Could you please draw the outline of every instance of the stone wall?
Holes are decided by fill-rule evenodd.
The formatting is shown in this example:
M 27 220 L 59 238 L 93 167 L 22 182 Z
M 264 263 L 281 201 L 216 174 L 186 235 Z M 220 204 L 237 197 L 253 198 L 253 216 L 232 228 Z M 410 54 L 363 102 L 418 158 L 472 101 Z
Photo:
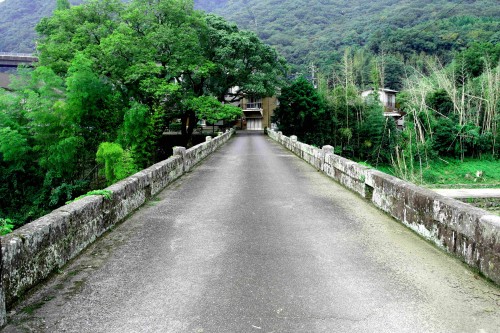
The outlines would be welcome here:
M 441 195 L 384 173 L 360 165 L 354 162 L 334 154 L 332 146 L 325 146 L 321 149 L 299 142 L 295 136 L 287 137 L 280 132 L 268 130 L 268 135 L 273 139 L 281 144 L 327 175 L 371 202 L 377 207 L 390 215 L 439 247 L 452 254 L 479 271 L 494 282 L 500 285 L 500 217 L 489 212 Z
M 51 273 L 60 268 L 77 255 L 91 243 L 115 224 L 122 221 L 130 214 L 146 202 L 150 197 L 154 196 L 179 177 L 228 140 L 235 131 L 231 131 L 212 139 L 207 136 L 207 141 L 189 149 L 177 146 L 174 150 L 174 156 L 137 173 L 107 188 L 112 191 L 111 200 L 106 200 L 101 196 L 89 196 L 64 206 L 28 224 L 1 238 L 2 263 L 0 298 L 1 318 L 5 318 L 5 308 L 10 306 L 28 290 L 48 277 Z

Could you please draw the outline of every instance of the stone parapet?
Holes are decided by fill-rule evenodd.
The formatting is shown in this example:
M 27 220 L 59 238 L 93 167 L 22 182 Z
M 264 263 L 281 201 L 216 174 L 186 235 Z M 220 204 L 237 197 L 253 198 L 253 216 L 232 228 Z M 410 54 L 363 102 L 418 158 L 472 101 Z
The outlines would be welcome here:
M 441 195 L 433 191 L 422 188 L 414 184 L 364 166 L 333 153 L 333 147 L 325 146 L 321 149 L 302 143 L 296 139 L 292 140 L 281 133 L 268 129 L 268 136 L 281 144 L 294 153 L 344 186 L 370 201 L 374 205 L 410 228 L 439 247 L 457 257 L 496 283 L 500 285 L 500 217 L 489 212 Z
M 234 129 L 222 135 L 189 149 L 177 147 L 173 156 L 114 184 L 107 188 L 112 193 L 109 201 L 101 196 L 92 195 L 66 205 L 6 235 L 1 237 L 2 264 L 0 298 L 0 326 L 5 322 L 5 310 L 30 289 L 59 269 L 115 224 L 122 221 L 150 198 L 158 193 L 227 141 L 233 135 Z

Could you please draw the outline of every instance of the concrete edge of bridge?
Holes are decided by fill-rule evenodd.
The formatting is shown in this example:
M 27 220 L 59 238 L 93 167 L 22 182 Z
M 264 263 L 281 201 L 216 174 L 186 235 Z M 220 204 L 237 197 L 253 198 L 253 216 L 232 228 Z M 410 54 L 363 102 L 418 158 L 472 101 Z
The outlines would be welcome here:
M 326 146 L 319 148 L 298 141 L 297 136 L 286 137 L 283 133 L 272 130 L 267 130 L 268 136 L 326 175 L 370 202 L 375 206 L 391 216 L 440 248 L 458 258 L 496 284 L 500 286 L 500 216 L 457 200 L 439 194 L 433 191 L 376 170 L 364 166 L 335 154 L 333 146 Z
M 231 130 L 214 138 L 207 137 L 206 141 L 189 149 L 182 147 L 175 147 L 173 156 L 114 184 L 105 189 L 111 192 L 109 199 L 96 195 L 88 196 L 59 208 L 48 214 L 0 238 L 1 245 L 0 256 L 1 277 L 0 282 L 0 327 L 6 324 L 6 311 L 27 292 L 62 267 L 107 231 L 114 225 L 123 221 L 133 212 L 172 183 L 229 140 L 235 131 Z

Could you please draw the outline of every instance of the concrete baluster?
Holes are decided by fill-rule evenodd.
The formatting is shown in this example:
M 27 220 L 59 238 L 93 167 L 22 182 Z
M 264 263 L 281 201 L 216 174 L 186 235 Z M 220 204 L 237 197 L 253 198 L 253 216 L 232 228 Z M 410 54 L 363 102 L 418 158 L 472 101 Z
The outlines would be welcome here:
M 298 140 L 297 136 L 293 135 L 291 136 L 290 137 L 290 147 L 289 149 L 296 154 L 300 153 L 299 152 L 297 148 L 296 150 Z
M 326 155 L 333 155 L 334 153 L 334 147 L 330 145 L 324 145 L 322 148 L 322 156 L 321 154 L 322 162 L 322 170 L 327 173 L 328 173 L 328 170 L 326 170 L 325 165 L 326 159 Z
M 181 157 L 181 159 L 183 167 L 183 172 L 187 172 L 189 168 L 187 164 L 186 163 L 185 154 L 186 156 L 186 148 L 181 146 L 177 146 L 173 147 L 173 156 L 177 156 Z
M 323 155 L 324 156 L 326 156 L 326 154 L 332 154 L 333 156 L 334 152 L 334 147 L 330 145 L 326 145 L 322 147 Z

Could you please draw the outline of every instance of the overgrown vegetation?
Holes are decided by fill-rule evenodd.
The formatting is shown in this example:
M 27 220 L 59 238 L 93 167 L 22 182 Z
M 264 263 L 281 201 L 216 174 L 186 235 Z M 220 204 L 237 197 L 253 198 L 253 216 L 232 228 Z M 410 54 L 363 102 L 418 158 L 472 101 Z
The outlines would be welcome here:
M 258 37 L 277 47 L 293 66 L 293 76 L 298 78 L 284 87 L 275 119 L 287 134 L 296 134 L 303 141 L 316 145 L 331 144 L 337 153 L 380 168 L 391 168 L 396 175 L 417 182 L 447 182 L 444 165 L 455 165 L 455 160 L 498 163 L 500 88 L 500 8 L 495 0 L 477 2 L 452 0 L 376 1 L 226 0 L 196 1 L 198 8 L 214 11 L 255 32 L 245 31 L 217 16 L 194 10 L 191 0 L 91 0 L 80 6 L 71 6 L 81 1 L 53 0 L 22 1 L 6 0 L 0 4 L 0 32 L 4 37 L 0 42 L 0 50 L 30 52 L 34 48 L 32 27 L 41 16 L 54 15 L 41 21 L 37 26 L 40 63 L 34 70 L 21 69 L 10 90 L 0 92 L 0 216 L 14 225 L 21 225 L 82 194 L 118 180 L 156 161 L 162 134 L 166 129 L 180 130 L 187 145 L 199 118 L 212 122 L 235 119 L 240 110 L 222 102 L 229 98 L 236 103 L 242 94 L 273 95 L 287 75 L 284 60 Z M 400 90 L 397 106 L 406 114 L 404 130 L 397 129 L 392 118 L 386 117 L 376 95 L 361 99 L 359 92 L 368 88 L 388 88 Z M 477 166 L 477 170 L 456 171 L 464 177 L 483 171 L 483 176 L 471 181 L 477 183 L 496 177 L 491 168 Z M 229 88 L 238 88 L 228 96 Z
M 15 225 L 11 222 L 13 221 L 9 219 L 0 218 L 0 235 L 4 235 L 9 233 L 13 230 L 14 226 Z
M 393 173 L 399 177 L 418 183 L 443 183 L 448 178 L 438 177 L 442 161 L 452 164 L 454 159 L 461 161 L 475 159 L 481 161 L 490 161 L 500 169 L 498 160 L 500 135 L 499 131 L 500 85 L 500 58 L 499 45 L 490 43 L 473 43 L 466 49 L 458 53 L 450 64 L 444 66 L 435 57 L 421 55 L 417 64 L 405 63 L 405 75 L 401 77 L 403 91 L 399 94 L 397 106 L 405 115 L 405 127 L 397 130 L 394 119 L 384 115 L 384 110 L 376 95 L 372 95 L 365 99 L 361 99 L 356 81 L 356 58 L 359 54 L 346 49 L 341 73 L 333 82 L 321 75 L 317 94 L 310 84 L 301 79 L 284 90 L 276 120 L 286 134 L 297 134 L 303 141 L 320 146 L 327 143 L 333 144 L 337 153 L 377 167 L 390 167 Z M 304 100 L 304 105 L 318 99 L 318 107 L 323 111 L 312 114 L 316 118 L 302 134 L 297 128 L 304 125 L 303 106 L 289 101 L 289 88 L 293 90 L 295 100 Z M 489 181 L 497 184 L 500 179 L 497 173 L 488 171 L 486 176 L 471 177 L 477 172 L 485 176 L 487 170 L 478 169 L 460 173 L 464 179 L 448 179 L 462 184 Z M 371 84 L 376 87 L 383 86 L 383 67 L 373 67 Z M 297 89 L 299 81 L 310 85 L 308 89 Z M 318 109 L 309 105 L 305 108 L 312 111 Z
M 105 200 L 110 200 L 112 195 L 112 191 L 108 190 L 92 190 L 70 201 L 66 202 L 66 204 L 68 204 L 79 200 L 86 197 L 94 195 L 98 195 L 102 196 Z
M 160 139 L 171 123 L 180 123 L 185 145 L 189 145 L 191 135 L 199 119 L 204 118 L 212 122 L 232 120 L 241 113 L 240 109 L 223 103 L 229 88 L 239 87 L 229 98 L 235 102 L 245 94 L 273 95 L 285 75 L 285 63 L 272 48 L 262 43 L 254 33 L 243 31 L 219 17 L 194 10 L 191 0 L 135 0 L 124 3 L 118 0 L 91 0 L 80 6 L 70 6 L 67 0 L 59 0 L 53 16 L 41 20 L 37 27 L 40 38 L 38 42 L 39 62 L 35 69 L 20 69 L 9 90 L 0 90 L 0 216 L 19 226 L 38 217 L 84 193 L 113 183 L 157 161 Z

